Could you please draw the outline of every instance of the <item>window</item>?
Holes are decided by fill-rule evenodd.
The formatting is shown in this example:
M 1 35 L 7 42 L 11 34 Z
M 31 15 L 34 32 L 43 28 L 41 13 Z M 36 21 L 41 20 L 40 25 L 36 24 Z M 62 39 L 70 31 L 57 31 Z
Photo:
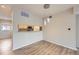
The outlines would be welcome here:
M 1 24 L 1 31 L 10 30 L 12 30 L 12 25 L 8 24 Z

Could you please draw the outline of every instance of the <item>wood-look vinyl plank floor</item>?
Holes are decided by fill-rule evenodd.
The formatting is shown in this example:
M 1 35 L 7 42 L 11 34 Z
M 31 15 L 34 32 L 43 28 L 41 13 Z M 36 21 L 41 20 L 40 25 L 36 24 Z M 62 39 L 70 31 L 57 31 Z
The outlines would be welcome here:
M 71 49 L 66 48 L 55 44 L 50 43 L 46 41 L 42 41 L 35 43 L 24 47 L 16 50 L 12 52 L 14 55 L 76 55 L 77 51 L 75 51 Z
M 78 52 L 71 49 L 65 47 L 55 44 L 42 40 L 42 41 L 37 42 L 27 46 L 17 49 L 13 51 L 12 52 L 10 48 L 10 50 L 2 51 L 0 50 L 0 55 L 76 55 L 76 53 L 78 56 L 79 52 L 78 55 L 77 53 Z M 8 42 L 10 46 L 11 42 L 10 44 L 11 41 L 9 38 L 10 41 L 6 40 L 2 41 L 0 41 L 0 48 L 1 50 L 1 43 L 4 42 Z M 11 46 L 8 47 L 11 48 Z

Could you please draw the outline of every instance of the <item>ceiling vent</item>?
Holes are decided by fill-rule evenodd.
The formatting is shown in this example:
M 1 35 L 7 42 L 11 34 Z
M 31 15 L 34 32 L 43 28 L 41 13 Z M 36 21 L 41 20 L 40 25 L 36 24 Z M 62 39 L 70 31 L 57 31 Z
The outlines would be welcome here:
M 48 9 L 50 6 L 50 4 L 44 4 L 44 9 Z

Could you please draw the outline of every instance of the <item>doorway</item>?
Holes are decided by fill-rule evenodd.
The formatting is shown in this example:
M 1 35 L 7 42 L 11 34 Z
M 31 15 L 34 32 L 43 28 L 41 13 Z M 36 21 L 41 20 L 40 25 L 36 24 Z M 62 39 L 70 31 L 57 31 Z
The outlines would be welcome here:
M 9 53 L 12 49 L 12 28 L 13 30 L 12 25 L 13 27 L 12 22 L 12 13 L 11 9 L 9 5 L 0 5 L 0 52 L 1 56 L 3 54 L 9 54 Z

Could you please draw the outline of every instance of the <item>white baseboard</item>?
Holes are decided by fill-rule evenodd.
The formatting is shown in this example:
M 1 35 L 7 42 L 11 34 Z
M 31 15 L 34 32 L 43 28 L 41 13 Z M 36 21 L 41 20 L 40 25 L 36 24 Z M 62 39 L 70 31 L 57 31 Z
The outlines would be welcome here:
M 48 40 L 44 40 L 49 42 L 52 43 L 65 47 L 76 51 L 78 49 L 76 48 L 68 47 L 68 46 L 60 44 L 60 43 L 53 42 Z
M 32 44 L 43 40 L 39 40 L 39 41 L 32 42 L 28 44 L 17 47 L 12 49 L 12 50 L 16 50 L 24 47 Z
M 47 40 L 43 40 L 51 43 L 52 43 L 65 47 L 73 50 L 77 50 L 77 48 L 74 48 L 63 45 L 58 43 Z M 13 49 L 14 50 L 21 48 L 25 46 L 31 45 L 32 44 L 38 42 L 38 41 L 34 42 L 33 42 L 29 44 L 18 47 Z M 41 41 L 41 40 L 40 39 L 40 41 Z

